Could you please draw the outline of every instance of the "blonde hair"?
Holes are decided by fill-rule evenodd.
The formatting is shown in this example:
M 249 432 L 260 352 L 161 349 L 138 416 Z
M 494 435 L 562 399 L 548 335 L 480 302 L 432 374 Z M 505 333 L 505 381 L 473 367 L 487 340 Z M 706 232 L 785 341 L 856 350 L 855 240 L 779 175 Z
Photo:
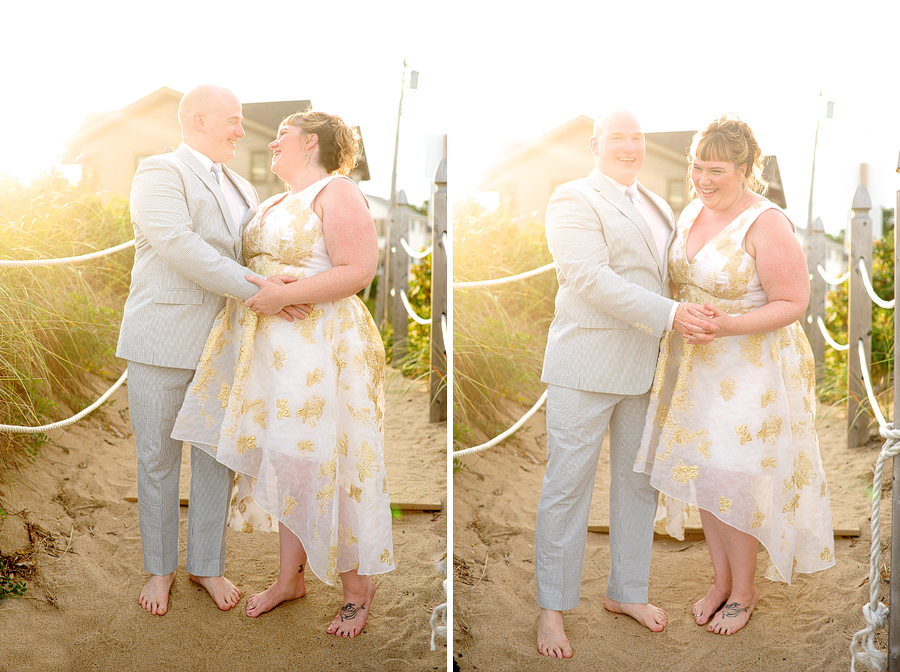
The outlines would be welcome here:
M 310 110 L 305 112 L 299 112 L 285 118 L 281 125 L 291 125 L 296 127 L 305 135 L 317 135 L 319 148 L 318 163 L 330 174 L 338 174 L 349 176 L 357 162 L 359 150 L 359 139 L 355 130 L 347 125 L 340 117 L 319 111 Z
M 734 115 L 727 114 L 711 122 L 706 129 L 695 134 L 690 149 L 690 161 L 692 165 L 695 159 L 706 161 L 731 162 L 737 171 L 741 165 L 746 165 L 742 178 L 746 187 L 760 194 L 764 194 L 768 186 L 762 175 L 762 154 L 750 127 Z M 690 166 L 688 176 L 689 189 L 692 197 L 696 195 L 690 175 Z

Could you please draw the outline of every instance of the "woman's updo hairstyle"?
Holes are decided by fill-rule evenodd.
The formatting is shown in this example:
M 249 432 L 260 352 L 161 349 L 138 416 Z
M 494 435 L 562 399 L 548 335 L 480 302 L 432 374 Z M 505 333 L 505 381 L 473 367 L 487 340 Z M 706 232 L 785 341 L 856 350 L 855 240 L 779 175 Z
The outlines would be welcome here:
M 749 126 L 735 116 L 730 114 L 723 116 L 709 124 L 706 129 L 695 133 L 690 150 L 690 160 L 692 164 L 694 160 L 732 163 L 736 170 L 746 163 L 746 168 L 742 177 L 743 185 L 760 194 L 764 194 L 768 186 L 762 175 L 762 153 Z M 690 176 L 689 168 L 688 181 L 692 197 L 696 196 Z
M 347 125 L 341 117 L 311 110 L 294 114 L 286 118 L 282 123 L 297 127 L 305 135 L 315 134 L 318 138 L 318 163 L 330 174 L 339 174 L 349 176 L 357 161 L 359 149 L 359 140 L 355 130 Z

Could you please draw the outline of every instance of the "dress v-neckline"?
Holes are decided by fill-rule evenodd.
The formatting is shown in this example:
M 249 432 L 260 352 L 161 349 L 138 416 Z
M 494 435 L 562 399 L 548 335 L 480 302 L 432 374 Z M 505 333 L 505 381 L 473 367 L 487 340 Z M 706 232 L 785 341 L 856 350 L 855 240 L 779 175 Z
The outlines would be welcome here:
M 684 246 L 685 258 L 690 266 L 693 264 L 702 251 L 719 238 L 749 211 L 765 201 L 762 199 L 753 203 L 739 213 L 727 224 L 711 238 L 708 240 L 695 251 L 693 258 L 689 258 L 688 253 L 688 243 L 693 226 L 703 209 L 702 205 L 696 216 L 692 219 L 684 235 Z

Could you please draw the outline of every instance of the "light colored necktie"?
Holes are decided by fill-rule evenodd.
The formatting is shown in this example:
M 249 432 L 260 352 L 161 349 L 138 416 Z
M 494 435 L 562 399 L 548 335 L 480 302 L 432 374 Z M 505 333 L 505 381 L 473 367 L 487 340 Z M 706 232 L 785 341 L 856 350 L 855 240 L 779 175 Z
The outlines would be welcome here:
M 211 167 L 211 171 L 216 182 L 221 186 L 222 184 L 222 169 L 221 165 L 217 163 L 213 163 Z
M 634 205 L 638 207 L 640 200 L 638 192 L 635 185 L 632 185 L 625 188 L 625 194 Z

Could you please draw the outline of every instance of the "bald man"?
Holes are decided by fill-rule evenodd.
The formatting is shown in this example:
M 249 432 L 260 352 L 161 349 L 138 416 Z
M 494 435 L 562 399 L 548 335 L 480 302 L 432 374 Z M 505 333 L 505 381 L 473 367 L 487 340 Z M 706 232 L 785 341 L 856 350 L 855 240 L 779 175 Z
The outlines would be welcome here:
M 259 289 L 244 277 L 251 272 L 242 265 L 241 232 L 259 208 L 258 196 L 251 184 L 222 165 L 235 157 L 236 142 L 244 136 L 241 104 L 233 93 L 218 86 L 202 85 L 183 95 L 178 112 L 183 142 L 174 152 L 150 157 L 139 164 L 131 189 L 131 213 L 135 234 L 135 260 L 116 355 L 127 360 L 130 413 L 136 439 L 139 511 L 145 570 L 151 575 L 140 593 L 139 604 L 152 615 L 164 615 L 168 609 L 169 594 L 179 561 L 179 483 L 182 443 L 171 438 L 172 428 L 215 318 L 229 295 L 245 300 Z M 232 472 L 201 450 L 192 446 L 186 568 L 190 578 L 205 588 L 222 611 L 236 606 L 241 592 L 224 576 L 225 532 L 232 479 Z M 299 308 L 288 308 L 282 315 L 286 320 L 305 315 Z
M 601 446 L 608 427 L 610 434 L 610 537 L 611 565 L 604 605 L 608 611 L 627 614 L 652 631 L 663 631 L 668 620 L 664 611 L 648 602 L 648 586 L 656 497 L 647 475 L 632 470 L 639 447 L 663 331 L 674 328 L 695 334 L 699 343 L 711 341 L 715 325 L 689 316 L 688 305 L 702 312 L 702 306 L 676 303 L 671 297 L 666 260 L 674 229 L 673 213 L 665 201 L 642 186 L 636 178 L 645 158 L 644 136 L 635 115 L 624 109 L 598 116 L 590 143 L 596 166 L 587 178 L 561 185 L 552 195 L 546 215 L 546 234 L 559 282 L 554 319 L 549 331 L 541 380 L 549 385 L 546 409 L 548 463 L 537 514 L 535 551 L 538 606 L 538 650 L 547 657 L 568 658 L 574 654 L 563 627 L 563 611 L 578 605 L 591 497 Z

